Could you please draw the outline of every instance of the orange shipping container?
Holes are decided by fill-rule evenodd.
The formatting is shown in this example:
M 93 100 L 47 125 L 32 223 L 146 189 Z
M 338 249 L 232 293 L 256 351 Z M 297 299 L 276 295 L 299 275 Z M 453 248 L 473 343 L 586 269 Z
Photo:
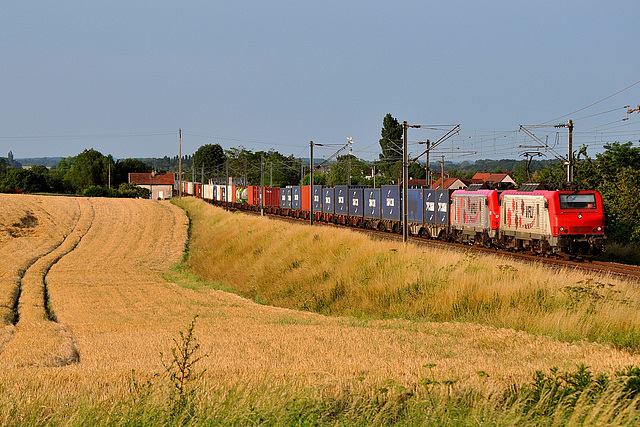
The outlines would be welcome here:
M 310 193 L 310 186 L 308 185 L 306 186 L 301 186 L 301 209 L 304 211 L 310 211 L 310 200 L 311 202 Z

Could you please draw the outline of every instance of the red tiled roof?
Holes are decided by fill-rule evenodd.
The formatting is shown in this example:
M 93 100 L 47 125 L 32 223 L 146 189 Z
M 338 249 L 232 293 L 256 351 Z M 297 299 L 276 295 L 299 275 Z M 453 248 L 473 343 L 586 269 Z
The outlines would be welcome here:
M 471 178 L 473 179 L 462 179 L 461 181 L 468 186 L 468 185 L 473 184 L 482 184 L 484 181 L 481 179 L 475 179 Z
M 478 179 L 483 181 L 481 182 L 483 182 L 489 179 L 491 175 L 490 173 L 481 173 L 477 172 L 472 178 L 473 179 Z
M 175 185 L 174 174 L 170 173 L 158 174 L 152 175 L 152 173 L 129 173 L 129 183 L 135 183 L 139 185 Z
M 455 182 L 459 180 L 458 178 L 445 178 L 444 181 L 444 188 L 441 187 L 441 178 L 436 181 L 432 183 L 431 188 L 434 189 L 447 189 L 451 187 Z
M 483 181 L 481 182 L 502 182 L 506 177 L 510 177 L 508 173 L 500 173 L 496 174 L 484 173 L 476 173 L 473 177 L 473 179 L 478 179 Z

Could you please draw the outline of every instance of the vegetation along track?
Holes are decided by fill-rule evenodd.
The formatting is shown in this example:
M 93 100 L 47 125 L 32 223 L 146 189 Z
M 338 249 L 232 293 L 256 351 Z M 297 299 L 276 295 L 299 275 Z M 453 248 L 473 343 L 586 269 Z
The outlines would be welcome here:
M 23 348 L 33 348 L 28 357 L 21 356 L 19 364 L 25 366 L 61 366 L 78 362 L 80 358 L 79 352 L 71 335 L 63 324 L 58 323 L 49 300 L 46 277 L 52 267 L 66 255 L 75 249 L 91 227 L 94 219 L 94 210 L 90 199 L 79 198 L 75 200 L 78 212 L 75 224 L 71 230 L 45 253 L 32 260 L 21 276 L 14 306 L 15 310 L 13 322 L 15 326 L 1 350 L 0 359 L 8 364 L 17 359 L 12 357 L 13 353 L 20 352 L 24 354 Z M 38 345 L 34 346 L 35 341 Z
M 441 241 L 421 237 L 411 236 L 408 240 L 414 243 L 464 250 L 472 250 L 519 260 L 545 264 L 551 267 L 557 267 L 580 270 L 636 279 L 640 279 L 640 266 L 627 265 L 623 264 L 586 260 L 576 260 L 545 257 L 523 253 L 506 251 L 493 248 L 486 248 L 478 246 Z M 394 233 L 357 228 L 347 227 L 348 228 L 360 232 L 368 234 L 377 238 L 393 240 L 402 240 L 402 236 Z M 303 222 L 308 223 L 308 220 L 264 214 L 266 216 L 298 223 Z M 313 222 L 317 225 L 342 228 L 347 226 L 321 222 Z M 259 215 L 261 214 L 251 211 L 245 211 L 250 213 Z

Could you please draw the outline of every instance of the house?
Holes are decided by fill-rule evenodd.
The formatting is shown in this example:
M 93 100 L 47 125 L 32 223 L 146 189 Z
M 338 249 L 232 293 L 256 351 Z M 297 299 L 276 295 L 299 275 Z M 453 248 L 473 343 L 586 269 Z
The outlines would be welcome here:
M 511 183 L 514 185 L 516 185 L 515 181 L 512 179 L 508 173 L 491 174 L 489 173 L 476 173 L 472 179 L 477 180 L 481 180 L 481 182 L 502 183 Z
M 151 193 L 151 199 L 156 200 L 171 198 L 175 187 L 175 178 L 173 173 L 156 174 L 155 172 L 149 173 L 128 173 L 128 183 L 134 183 L 143 188 L 149 189 Z
M 453 190 L 460 189 L 464 189 L 468 187 L 461 179 L 455 178 L 444 178 L 444 188 L 442 185 L 442 179 L 439 179 L 432 183 L 431 189 L 449 189 Z

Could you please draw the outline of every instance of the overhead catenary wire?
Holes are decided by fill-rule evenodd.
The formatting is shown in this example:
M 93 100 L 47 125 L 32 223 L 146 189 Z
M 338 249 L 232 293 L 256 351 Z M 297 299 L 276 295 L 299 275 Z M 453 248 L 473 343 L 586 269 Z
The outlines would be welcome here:
M 640 79 L 630 85 L 616 92 L 601 99 L 586 106 L 566 114 L 550 120 L 540 123 L 540 125 L 551 123 L 570 116 L 576 113 L 587 109 L 602 102 L 611 98 L 639 84 L 640 84 Z

